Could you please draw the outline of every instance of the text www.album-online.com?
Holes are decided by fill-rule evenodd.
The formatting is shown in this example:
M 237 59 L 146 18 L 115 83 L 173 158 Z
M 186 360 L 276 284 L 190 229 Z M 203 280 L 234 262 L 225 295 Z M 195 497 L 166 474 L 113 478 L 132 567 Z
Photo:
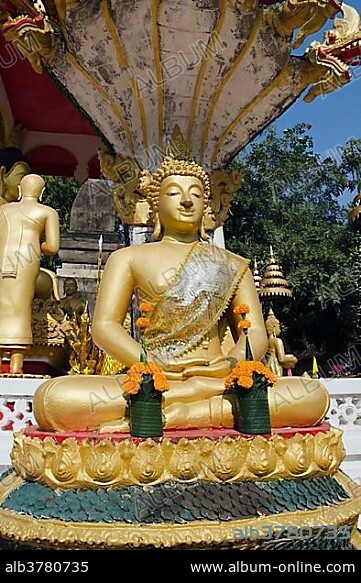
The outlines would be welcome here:
M 299 561 L 292 563 L 280 563 L 277 565 L 272 565 L 268 563 L 245 563 L 242 561 L 238 561 L 228 564 L 216 563 L 202 563 L 190 564 L 190 569 L 192 573 L 272 573 L 272 572 L 287 573 L 356 573 L 356 567 L 354 563 L 347 563 L 343 564 L 337 563 L 330 563 L 323 565 L 316 563 L 312 564 Z

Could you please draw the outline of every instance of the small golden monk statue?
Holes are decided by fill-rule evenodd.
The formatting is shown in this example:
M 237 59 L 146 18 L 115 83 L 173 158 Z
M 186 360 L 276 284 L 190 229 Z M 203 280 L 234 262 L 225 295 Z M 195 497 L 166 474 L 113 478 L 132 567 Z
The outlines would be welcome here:
M 236 329 L 240 318 L 232 310 L 241 303 L 249 305 L 251 326 L 249 336 L 254 358 L 260 360 L 268 349 L 268 340 L 257 292 L 247 260 L 219 247 L 207 243 L 203 224 L 211 194 L 208 175 L 197 164 L 168 156 L 154 173 L 144 172 L 139 188 L 149 199 L 155 226 L 153 243 L 124 248 L 113 253 L 107 261 L 95 309 L 92 332 L 95 343 L 113 358 L 129 367 L 140 360 L 140 344 L 124 330 L 123 325 L 132 297 L 152 303 L 153 309 L 146 335 L 149 360 L 156 363 L 169 379 L 170 387 L 164 398 L 165 428 L 188 428 L 233 427 L 232 404 L 223 396 L 225 378 L 237 361 L 245 359 L 246 344 L 245 335 Z M 80 376 L 60 377 L 43 383 L 36 392 L 34 400 L 34 414 L 41 429 L 61 431 L 84 429 L 97 429 L 101 431 L 130 431 L 125 417 L 127 405 L 122 386 L 123 376 Z M 318 380 L 283 377 L 270 397 L 271 419 L 273 427 L 314 425 L 320 422 L 328 409 L 329 401 L 327 392 Z M 228 354 L 223 353 L 221 339 L 226 323 L 231 328 L 235 342 Z
M 79 325 L 81 317 L 85 310 L 86 306 L 86 300 L 78 295 L 78 286 L 75 278 L 69 277 L 64 280 L 63 289 L 65 295 L 60 302 L 60 306 L 65 315 L 71 318 L 75 315 Z
M 31 328 L 32 308 L 36 281 L 39 274 L 41 253 L 48 255 L 56 254 L 59 249 L 59 221 L 57 212 L 53 209 L 40 203 L 41 198 L 45 185 L 44 180 L 38 175 L 30 174 L 21 179 L 19 190 L 22 201 L 5 204 L 0 207 L 0 265 L 1 269 L 0 286 L 0 355 L 2 360 L 4 352 L 10 352 L 10 373 L 22 375 L 23 367 L 24 353 L 32 343 L 32 332 Z M 44 242 L 39 243 L 44 235 Z
M 293 369 L 296 365 L 298 361 L 297 357 L 291 354 L 286 354 L 285 351 L 283 341 L 279 338 L 281 331 L 279 320 L 276 317 L 272 309 L 270 307 L 265 324 L 268 336 L 268 349 L 265 356 L 264 361 L 267 367 L 271 369 L 274 374 L 279 377 L 283 376 L 283 369 Z

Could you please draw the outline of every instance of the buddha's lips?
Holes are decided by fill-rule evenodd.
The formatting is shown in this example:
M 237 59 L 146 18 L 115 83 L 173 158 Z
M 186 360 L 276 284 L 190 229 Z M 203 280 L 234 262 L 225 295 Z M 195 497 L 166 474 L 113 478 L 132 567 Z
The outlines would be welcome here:
M 180 214 L 181 214 L 185 216 L 192 216 L 196 213 L 195 212 L 194 210 L 188 211 L 187 211 L 183 209 L 179 209 Z

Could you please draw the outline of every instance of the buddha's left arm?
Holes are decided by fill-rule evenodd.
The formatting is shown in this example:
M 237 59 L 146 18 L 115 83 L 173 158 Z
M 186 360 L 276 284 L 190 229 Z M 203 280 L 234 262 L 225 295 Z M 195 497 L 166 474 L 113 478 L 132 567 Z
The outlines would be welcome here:
M 245 336 L 242 330 L 238 330 L 237 325 L 242 318 L 233 312 L 234 308 L 240 304 L 247 304 L 251 310 L 246 317 L 251 323 L 251 327 L 248 331 L 248 335 L 253 356 L 255 360 L 260 360 L 266 352 L 268 347 L 268 339 L 266 331 L 260 302 L 251 271 L 248 268 L 240 283 L 233 299 L 229 314 L 230 324 L 237 330 L 238 340 L 232 350 L 228 353 L 227 358 L 232 359 L 233 362 L 245 359 Z

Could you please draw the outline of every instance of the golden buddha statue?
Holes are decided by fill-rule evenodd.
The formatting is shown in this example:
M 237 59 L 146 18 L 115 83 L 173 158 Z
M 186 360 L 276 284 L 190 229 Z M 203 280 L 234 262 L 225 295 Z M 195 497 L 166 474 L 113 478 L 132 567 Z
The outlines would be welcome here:
M 30 168 L 26 162 L 18 162 L 13 165 L 9 171 L 7 171 L 5 166 L 0 167 L 0 206 L 4 204 L 17 201 L 19 196 L 19 185 L 23 177 L 30 173 Z
M 40 257 L 41 253 L 49 255 L 56 254 L 59 249 L 59 221 L 57 212 L 53 209 L 40 203 L 41 198 L 45 185 L 44 181 L 40 176 L 29 174 L 21 180 L 19 190 L 22 201 L 5 204 L 0 207 L 0 263 L 1 267 L 0 286 L 0 359 L 5 352 L 10 352 L 10 372 L 14 374 L 22 374 L 23 368 L 24 353 L 32 343 L 31 319 L 32 315 L 32 304 L 35 292 L 35 287 L 40 268 Z M 44 241 L 40 244 L 40 240 L 44 236 Z
M 0 140 L 2 147 L 0 149 L 0 206 L 4 204 L 18 200 L 19 192 L 19 185 L 22 178 L 31 173 L 30 167 L 22 151 L 23 144 L 27 130 L 20 124 L 15 124 L 11 129 L 6 115 L 0 113 Z
M 293 369 L 296 365 L 298 361 L 297 357 L 291 354 L 286 354 L 285 351 L 283 341 L 279 338 L 281 331 L 279 320 L 276 317 L 272 309 L 270 307 L 265 324 L 268 336 L 268 349 L 264 358 L 264 362 L 267 367 L 271 369 L 274 374 L 279 377 L 283 376 L 283 369 Z
M 63 286 L 63 290 L 65 295 L 60 302 L 60 306 L 65 315 L 71 318 L 75 315 L 78 325 L 86 307 L 86 300 L 78 295 L 78 286 L 76 281 L 74 277 L 69 277 L 64 280 Z
M 225 378 L 238 360 L 245 359 L 245 334 L 237 332 L 238 317 L 232 310 L 241 302 L 249 305 L 251 326 L 249 337 L 255 359 L 260 360 L 267 352 L 268 340 L 257 292 L 247 260 L 219 247 L 207 243 L 204 228 L 204 217 L 209 204 L 210 186 L 207 174 L 195 163 L 175 159 L 169 156 L 153 174 L 144 172 L 140 182 L 140 189 L 148 197 L 155 225 L 153 243 L 124 248 L 113 253 L 107 261 L 95 308 L 92 330 L 94 341 L 104 351 L 128 367 L 139 361 L 140 344 L 124 330 L 123 323 L 133 296 L 152 303 L 154 308 L 146 335 L 150 361 L 157 363 L 170 381 L 170 389 L 164 397 L 165 428 L 188 428 L 233 427 L 231 403 L 223 396 Z M 34 396 L 34 415 L 41 429 L 61 431 L 85 429 L 96 429 L 102 431 L 129 431 L 126 415 L 127 402 L 122 389 L 123 376 L 80 376 L 60 377 L 44 382 Z M 329 395 L 317 379 L 283 377 L 270 395 L 271 419 L 273 427 L 314 425 L 322 420 L 329 406 Z M 227 324 L 231 329 L 236 343 L 227 354 L 223 354 L 221 341 Z

